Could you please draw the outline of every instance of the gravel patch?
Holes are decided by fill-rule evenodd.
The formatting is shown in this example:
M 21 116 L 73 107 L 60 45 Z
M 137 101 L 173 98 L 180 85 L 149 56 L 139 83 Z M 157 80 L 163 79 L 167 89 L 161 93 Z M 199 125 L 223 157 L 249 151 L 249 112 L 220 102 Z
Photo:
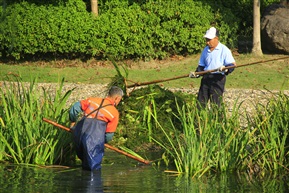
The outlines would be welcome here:
M 234 105 L 240 105 L 240 113 L 245 112 L 249 112 L 253 113 L 257 104 L 267 104 L 265 103 L 275 95 L 273 94 L 279 93 L 279 91 L 256 90 L 252 89 L 226 89 L 224 95 L 224 101 L 230 112 L 233 110 Z M 67 102 L 67 105 L 70 105 L 78 100 L 93 96 L 100 97 L 105 97 L 107 93 L 107 84 L 92 84 L 64 83 L 62 90 L 63 94 L 72 89 L 74 89 L 72 93 Z M 53 93 L 59 88 L 59 84 L 55 83 L 38 83 L 35 89 L 40 89 L 44 88 L 48 91 Z M 198 89 L 189 89 L 181 88 L 179 89 L 168 89 L 174 92 L 175 91 L 180 91 L 185 93 L 197 95 Z M 283 92 L 287 95 L 289 95 L 289 91 L 287 90 Z M 3 89 L 3 82 L 0 82 L 0 85 Z M 29 83 L 24 83 L 25 86 L 29 86 Z

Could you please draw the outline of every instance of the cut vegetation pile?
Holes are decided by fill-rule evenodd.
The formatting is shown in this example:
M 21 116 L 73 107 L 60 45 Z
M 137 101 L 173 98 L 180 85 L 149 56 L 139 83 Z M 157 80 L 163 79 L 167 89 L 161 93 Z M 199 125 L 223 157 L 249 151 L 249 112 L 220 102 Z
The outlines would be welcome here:
M 153 85 L 145 87 L 132 91 L 129 96 L 124 97 L 123 102 L 119 106 L 119 110 L 122 118 L 120 122 L 121 128 L 119 133 L 124 137 L 127 138 L 127 145 L 130 147 L 137 147 L 145 143 L 152 142 L 151 138 L 155 135 L 159 135 L 162 134 L 155 121 L 155 119 L 162 123 L 164 127 L 171 127 L 171 120 L 181 129 L 180 121 L 176 119 L 175 115 L 177 111 L 177 104 L 181 106 L 186 103 L 186 97 L 181 93 L 175 93 L 169 90 L 162 88 L 157 85 Z

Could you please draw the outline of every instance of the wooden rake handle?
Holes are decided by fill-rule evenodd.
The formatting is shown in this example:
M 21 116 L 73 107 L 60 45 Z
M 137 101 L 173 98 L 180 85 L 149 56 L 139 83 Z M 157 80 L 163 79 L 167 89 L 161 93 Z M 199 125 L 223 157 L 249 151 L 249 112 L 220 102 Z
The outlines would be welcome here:
M 105 147 L 112 150 L 124 155 L 135 160 L 145 164 L 150 164 L 151 162 L 152 161 L 142 159 L 132 155 L 126 152 L 119 149 L 108 144 L 105 144 Z M 72 132 L 73 131 L 69 128 L 59 124 L 51 120 L 44 118 L 42 120 L 55 126 L 68 132 Z

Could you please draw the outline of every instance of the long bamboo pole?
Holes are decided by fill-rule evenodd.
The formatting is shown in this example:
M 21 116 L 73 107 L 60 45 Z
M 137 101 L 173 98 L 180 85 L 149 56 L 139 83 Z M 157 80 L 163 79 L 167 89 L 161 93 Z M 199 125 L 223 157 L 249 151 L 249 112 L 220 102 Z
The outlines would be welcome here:
M 189 74 L 185 74 L 187 75 L 183 75 L 170 78 L 158 80 L 150 81 L 149 82 L 135 83 L 131 85 L 128 85 L 127 88 L 129 88 L 141 86 L 153 84 L 163 82 L 179 79 L 189 77 Z M 237 68 L 252 65 L 262 63 L 278 60 L 285 59 L 289 58 L 289 56 L 285 56 L 287 57 L 276 58 L 276 59 L 265 60 L 249 63 L 241 65 L 233 66 L 229 66 L 224 68 L 224 70 L 227 69 L 233 68 Z M 212 70 L 203 71 L 199 72 L 196 72 L 196 75 L 202 75 L 213 72 L 215 72 L 219 69 L 214 69 Z
M 132 155 L 126 152 L 119 149 L 108 144 L 105 144 L 105 147 L 112 150 L 124 155 L 135 160 L 145 164 L 150 164 L 151 162 L 152 161 L 142 159 Z M 51 120 L 44 118 L 42 120 L 55 126 L 68 132 L 72 132 L 73 131 L 69 128 L 55 122 Z

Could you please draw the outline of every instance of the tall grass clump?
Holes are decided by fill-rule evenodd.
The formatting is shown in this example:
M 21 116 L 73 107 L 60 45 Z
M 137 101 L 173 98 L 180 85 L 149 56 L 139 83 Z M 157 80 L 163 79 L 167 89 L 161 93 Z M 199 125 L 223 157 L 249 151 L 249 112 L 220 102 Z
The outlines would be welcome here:
M 190 176 L 201 176 L 205 173 L 210 171 L 225 172 L 235 171 L 243 167 L 242 163 L 243 157 L 247 155 L 246 147 L 250 137 L 249 132 L 241 128 L 238 113 L 239 106 L 235 105 L 230 116 L 227 113 L 225 106 L 221 106 L 220 108 L 213 106 L 209 109 L 198 111 L 195 105 L 185 105 L 181 106 L 178 106 L 178 110 L 174 115 L 180 120 L 182 128 L 176 128 L 173 121 L 171 121 L 172 129 L 162 127 L 161 123 L 160 125 L 161 130 L 165 133 L 166 139 L 161 139 L 155 138 L 154 140 L 165 149 L 166 154 L 172 159 L 174 160 L 174 165 L 179 173 L 183 173 Z
M 213 106 L 202 110 L 198 110 L 195 105 L 177 105 L 177 110 L 174 114 L 181 123 L 180 128 L 171 120 L 171 127 L 165 126 L 158 121 L 156 116 L 152 115 L 155 119 L 166 138 L 153 137 L 155 142 L 165 149 L 164 160 L 168 167 L 174 165 L 178 173 L 183 173 L 189 176 L 200 176 L 211 171 L 216 172 L 245 172 L 256 175 L 261 177 L 268 173 L 275 173 L 281 171 L 289 171 L 288 161 L 289 151 L 289 138 L 288 134 L 289 124 L 289 97 L 283 93 L 273 95 L 275 96 L 269 99 L 266 105 L 259 103 L 256 106 L 256 112 L 247 113 L 246 127 L 241 122 L 239 110 L 242 103 L 234 105 L 233 110 L 229 112 L 224 104 L 219 107 Z M 173 164 L 169 163 L 173 160 Z M 195 100 L 193 104 L 197 103 Z
M 72 90 L 62 94 L 63 79 L 59 86 L 58 90 L 54 93 L 49 92 L 43 88 L 37 88 L 37 83 L 35 79 L 28 83 L 21 82 L 21 78 L 9 78 L 9 80 L 2 83 L 3 84 L 0 90 L 1 94 L 0 111 L 1 128 L 0 129 L 0 161 L 6 161 L 14 163 L 45 164 L 65 163 L 65 157 L 69 157 L 70 145 L 70 137 L 67 133 L 54 128 L 41 120 L 44 117 L 51 118 L 63 124 L 68 118 L 64 115 L 66 111 L 65 104 Z
M 251 117 L 249 120 L 250 127 L 256 129 L 255 136 L 255 140 L 253 144 L 251 144 L 250 148 L 252 152 L 256 152 L 254 159 L 254 163 L 251 163 L 253 170 L 260 172 L 263 174 L 267 171 L 277 171 L 282 168 L 286 168 L 288 170 L 289 165 L 288 161 L 289 151 L 289 138 L 288 134 L 289 126 L 289 100 L 288 96 L 281 92 L 277 94 L 275 94 L 273 98 L 268 100 L 267 104 L 265 105 L 260 104 L 256 106 L 256 115 Z

